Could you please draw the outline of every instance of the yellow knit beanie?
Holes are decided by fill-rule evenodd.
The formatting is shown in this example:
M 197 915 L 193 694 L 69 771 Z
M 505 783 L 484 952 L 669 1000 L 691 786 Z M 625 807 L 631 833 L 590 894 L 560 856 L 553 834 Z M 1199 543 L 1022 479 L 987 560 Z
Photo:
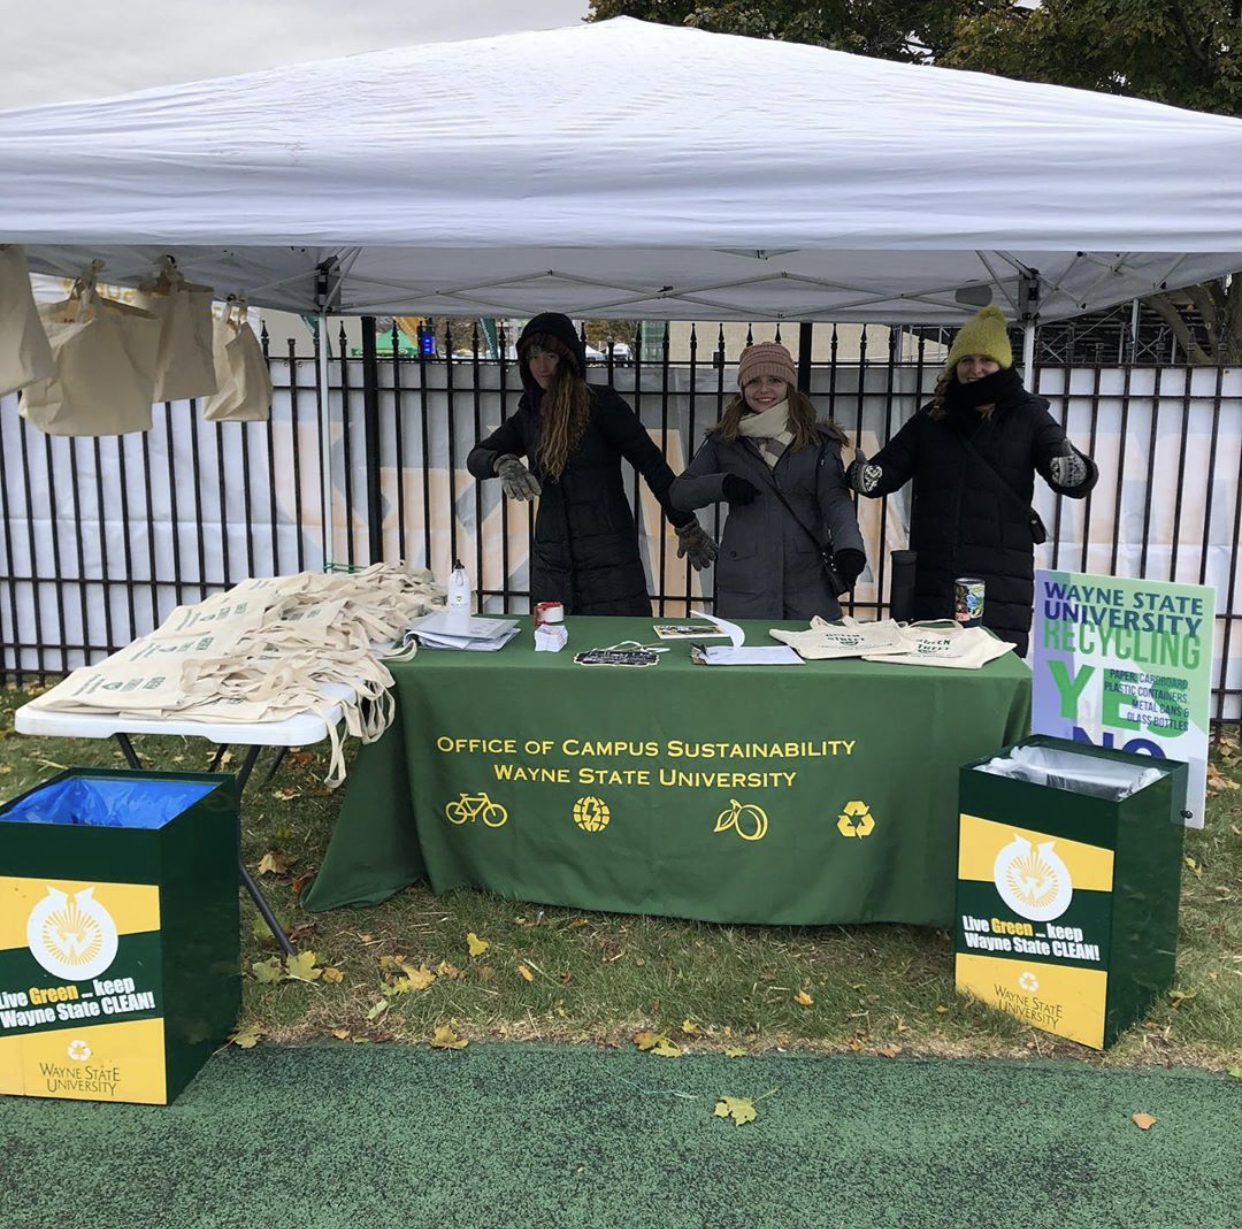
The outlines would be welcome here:
M 1012 366 L 1013 357 L 1005 320 L 1001 310 L 993 304 L 983 308 L 961 328 L 946 360 L 946 370 L 952 370 L 961 359 L 973 355 L 983 355 L 998 363 L 1003 370 Z

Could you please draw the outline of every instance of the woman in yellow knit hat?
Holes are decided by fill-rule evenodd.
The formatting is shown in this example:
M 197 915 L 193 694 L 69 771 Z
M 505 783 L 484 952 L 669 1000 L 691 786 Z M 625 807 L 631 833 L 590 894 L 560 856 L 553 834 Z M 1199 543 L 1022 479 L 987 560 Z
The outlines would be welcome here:
M 959 331 L 931 401 L 907 423 L 871 461 L 858 457 L 850 467 L 849 482 L 862 495 L 879 498 L 914 480 L 909 544 L 917 552 L 913 612 L 915 619 L 941 619 L 953 617 L 955 577 L 973 577 L 985 581 L 983 623 L 1025 655 L 1032 618 L 1034 546 L 1047 535 L 1031 504 L 1036 472 L 1059 494 L 1082 499 L 1099 477 L 1094 463 L 1070 443 L 1063 428 L 1050 416 L 1048 402 L 1024 390 L 1015 368 L 1005 320 L 998 307 L 982 309 Z

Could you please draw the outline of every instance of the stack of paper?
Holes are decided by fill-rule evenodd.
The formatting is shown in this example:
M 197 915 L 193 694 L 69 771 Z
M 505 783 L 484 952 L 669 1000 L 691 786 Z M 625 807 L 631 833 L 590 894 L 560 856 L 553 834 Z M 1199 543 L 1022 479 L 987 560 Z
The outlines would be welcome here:
M 692 660 L 706 665 L 785 665 L 802 664 L 802 660 L 794 650 L 786 645 L 762 646 L 744 646 L 744 630 L 730 621 L 692 610 L 693 617 L 705 619 L 719 629 L 719 634 L 727 635 L 731 642 L 729 646 L 696 646 L 692 651 Z
M 497 651 L 518 634 L 519 621 L 515 619 L 472 617 L 467 618 L 444 611 L 438 611 L 414 621 L 407 626 L 406 644 L 415 639 L 423 647 L 483 651 Z

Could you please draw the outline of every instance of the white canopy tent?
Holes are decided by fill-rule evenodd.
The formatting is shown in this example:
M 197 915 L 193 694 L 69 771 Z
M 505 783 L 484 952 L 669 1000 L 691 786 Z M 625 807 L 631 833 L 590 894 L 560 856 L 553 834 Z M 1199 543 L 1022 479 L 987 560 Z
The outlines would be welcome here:
M 1056 319 L 1242 269 L 1242 121 L 1082 91 L 868 59 L 818 48 L 618 20 L 558 30 L 407 48 L 131 94 L 116 99 L 0 112 L 0 241 L 24 244 L 34 270 L 72 276 L 99 256 L 107 282 L 135 283 L 168 251 L 192 280 L 246 293 L 253 304 L 304 312 L 527 315 L 551 307 L 581 317 L 952 322 L 975 308 L 985 285 L 1015 319 Z

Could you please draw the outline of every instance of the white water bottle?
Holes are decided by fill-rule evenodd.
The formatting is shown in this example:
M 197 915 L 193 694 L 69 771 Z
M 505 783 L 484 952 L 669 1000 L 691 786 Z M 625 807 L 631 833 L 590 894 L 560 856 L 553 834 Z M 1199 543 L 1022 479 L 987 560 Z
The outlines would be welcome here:
M 455 560 L 452 572 L 448 583 L 446 607 L 447 621 L 451 630 L 464 634 L 469 628 L 471 600 L 470 581 L 465 569 L 460 560 Z

